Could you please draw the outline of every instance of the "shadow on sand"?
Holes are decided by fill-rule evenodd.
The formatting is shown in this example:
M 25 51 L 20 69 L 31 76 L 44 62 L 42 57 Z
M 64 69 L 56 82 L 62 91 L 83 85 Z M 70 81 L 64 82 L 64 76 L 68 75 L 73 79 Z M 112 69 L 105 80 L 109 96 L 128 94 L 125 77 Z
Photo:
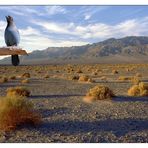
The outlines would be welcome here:
M 61 108 L 49 109 L 39 109 L 39 111 L 41 114 L 43 118 L 50 117 L 56 115 L 60 115 L 67 114 L 71 111 L 67 108 L 65 107 L 59 107 Z
M 63 95 L 33 95 L 29 97 L 32 99 L 37 99 L 42 98 L 46 99 L 57 98 L 55 99 L 62 98 L 75 97 L 85 96 L 84 95 L 78 94 L 67 94 Z
M 117 137 L 119 137 L 123 136 L 129 132 L 148 130 L 148 120 L 138 119 L 132 119 L 128 118 L 126 119 L 109 119 L 102 121 L 89 122 L 75 121 L 63 121 L 47 122 L 42 124 L 42 126 L 38 129 L 42 132 L 58 132 L 74 134 L 75 133 L 86 133 L 91 131 L 92 132 L 110 132 L 114 133 Z
M 135 101 L 142 102 L 148 102 L 148 97 L 138 97 L 124 96 L 118 96 L 116 97 L 115 97 L 111 100 L 118 102 L 137 102 Z

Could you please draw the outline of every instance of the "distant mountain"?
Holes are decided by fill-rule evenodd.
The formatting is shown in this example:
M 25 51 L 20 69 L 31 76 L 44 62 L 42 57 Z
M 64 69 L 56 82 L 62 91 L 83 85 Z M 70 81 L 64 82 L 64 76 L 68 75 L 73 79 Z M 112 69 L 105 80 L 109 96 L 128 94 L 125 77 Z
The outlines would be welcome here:
M 88 63 L 105 63 L 110 62 L 114 63 L 119 62 L 129 62 L 133 63 L 138 62 L 148 62 L 148 37 L 140 36 L 131 36 L 122 38 L 119 39 L 111 38 L 101 42 L 90 44 L 89 44 L 82 46 L 62 47 L 48 47 L 47 49 L 43 50 L 38 50 L 34 51 L 27 56 L 22 56 L 21 59 L 23 63 L 34 63 L 32 64 L 39 63 L 53 63 L 57 62 L 62 63 L 62 62 L 67 63 L 73 62 Z M 6 58 L 2 60 L 1 59 L 0 63 L 3 63 L 9 60 Z

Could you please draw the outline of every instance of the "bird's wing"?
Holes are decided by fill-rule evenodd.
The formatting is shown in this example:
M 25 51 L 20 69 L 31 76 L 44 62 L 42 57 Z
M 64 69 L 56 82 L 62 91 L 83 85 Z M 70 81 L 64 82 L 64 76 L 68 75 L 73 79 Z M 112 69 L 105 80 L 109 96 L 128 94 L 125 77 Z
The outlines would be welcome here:
M 6 29 L 5 32 L 5 42 L 7 45 L 8 46 L 18 45 L 20 40 L 20 36 L 18 30 L 14 29 Z

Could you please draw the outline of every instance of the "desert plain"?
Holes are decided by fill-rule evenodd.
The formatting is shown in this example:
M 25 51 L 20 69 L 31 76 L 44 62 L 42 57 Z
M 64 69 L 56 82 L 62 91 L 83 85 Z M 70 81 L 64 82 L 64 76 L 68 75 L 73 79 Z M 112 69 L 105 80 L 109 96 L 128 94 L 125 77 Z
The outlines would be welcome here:
M 41 114 L 42 121 L 38 126 L 24 125 L 18 126 L 15 130 L 7 132 L 3 131 L 0 131 L 0 142 L 3 143 L 66 143 L 131 143 L 148 143 L 148 96 L 128 96 L 128 89 L 136 83 L 130 78 L 136 77 L 140 81 L 148 84 L 148 64 L 62 64 L 60 65 L 52 64 L 50 65 L 31 65 L 27 66 L 23 65 L 17 67 L 5 65 L 0 65 L 0 77 L 8 80 L 6 81 L 0 81 L 0 95 L 1 97 L 6 95 L 6 90 L 11 87 L 21 86 L 26 88 L 30 91 L 30 95 L 27 99 L 33 103 L 37 111 Z M 83 100 L 89 90 L 97 85 L 101 85 L 109 87 L 114 92 L 115 96 L 111 99 L 98 100 L 88 103 Z M 23 76 L 24 73 L 30 73 L 27 77 Z M 87 77 L 87 79 L 83 79 L 83 77 Z

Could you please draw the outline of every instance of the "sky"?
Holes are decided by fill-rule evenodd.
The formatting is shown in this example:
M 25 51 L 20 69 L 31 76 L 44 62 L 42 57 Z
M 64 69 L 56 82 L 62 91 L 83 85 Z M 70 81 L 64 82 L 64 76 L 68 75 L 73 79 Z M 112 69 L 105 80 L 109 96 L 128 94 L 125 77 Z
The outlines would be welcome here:
M 52 5 L 48 6 L 0 6 L 0 46 L 5 46 L 4 37 L 4 31 L 6 27 L 6 22 L 5 15 L 11 15 L 14 19 L 16 25 L 19 30 L 21 38 L 20 45 L 18 45 L 29 52 L 36 50 L 42 50 L 48 47 L 78 46 L 97 42 L 102 41 L 109 38 L 121 38 L 127 36 L 148 36 L 148 6 L 84 6 L 86 5 L 80 6 L 65 6 L 61 5 L 53 6 Z

